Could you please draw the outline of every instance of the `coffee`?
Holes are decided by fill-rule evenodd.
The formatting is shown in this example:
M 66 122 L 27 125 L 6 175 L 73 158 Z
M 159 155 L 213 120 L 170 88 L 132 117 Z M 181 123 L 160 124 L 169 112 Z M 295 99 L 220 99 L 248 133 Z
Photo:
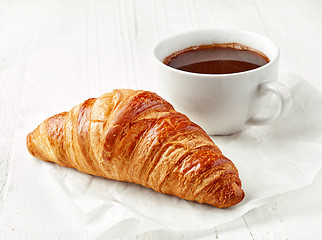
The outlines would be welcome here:
M 228 43 L 226 44 L 217 44 L 194 46 L 178 51 L 170 55 L 163 60 L 163 63 L 171 67 L 188 72 L 206 74 L 224 74 L 242 72 L 254 69 L 264 65 L 269 62 L 269 58 L 264 54 L 259 51 L 250 48 L 244 45 L 236 43 Z

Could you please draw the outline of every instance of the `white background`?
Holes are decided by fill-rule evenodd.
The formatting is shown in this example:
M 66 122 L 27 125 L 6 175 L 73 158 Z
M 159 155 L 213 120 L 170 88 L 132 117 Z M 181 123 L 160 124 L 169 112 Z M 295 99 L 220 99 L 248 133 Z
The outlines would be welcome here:
M 72 0 L 41 1 L 1 0 L 0 5 L 0 214 L 1 220 L 0 239 L 88 239 L 82 230 L 81 219 L 77 219 L 77 209 L 72 206 L 61 212 L 62 206 L 46 202 L 51 200 L 51 194 L 44 196 L 45 201 L 37 210 L 28 208 L 31 193 L 19 188 L 9 188 L 7 183 L 15 144 L 20 114 L 22 110 L 27 109 L 51 115 L 66 110 L 90 97 L 96 97 L 115 88 L 155 89 L 152 56 L 153 46 L 164 37 L 186 30 L 201 28 L 233 28 L 249 30 L 268 36 L 278 44 L 281 50 L 281 66 L 283 70 L 297 74 L 322 92 L 322 1 L 278 0 L 263 1 L 245 0 L 238 1 L 174 0 L 84 0 L 80 1 Z M 322 172 L 320 172 L 311 185 L 305 188 L 275 197 L 267 204 L 251 211 L 232 222 L 218 226 L 206 232 L 193 232 L 187 233 L 159 231 L 137 235 L 137 239 L 316 239 L 322 238 Z M 20 200 L 20 204 L 7 204 L 6 199 L 8 192 Z M 59 222 L 53 222 L 51 214 L 62 217 Z M 63 193 L 55 198 L 65 198 Z

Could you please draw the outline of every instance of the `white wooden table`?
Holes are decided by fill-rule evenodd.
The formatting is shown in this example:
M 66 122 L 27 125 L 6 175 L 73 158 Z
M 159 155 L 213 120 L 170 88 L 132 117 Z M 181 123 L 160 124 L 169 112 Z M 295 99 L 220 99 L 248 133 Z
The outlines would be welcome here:
M 87 239 L 85 235 L 77 235 L 82 226 L 62 227 L 60 223 L 50 223 L 50 217 L 37 219 L 35 214 L 22 207 L 26 196 L 22 195 L 20 210 L 7 204 L 4 212 L 4 204 L 8 190 L 13 194 L 19 194 L 20 189 L 11 189 L 7 187 L 8 177 L 16 139 L 17 128 L 21 109 L 32 109 L 54 113 L 69 109 L 84 99 L 98 96 L 115 88 L 154 89 L 153 65 L 151 52 L 156 42 L 169 35 L 186 30 L 200 28 L 224 28 L 229 27 L 253 31 L 266 35 L 276 41 L 281 50 L 281 65 L 285 71 L 290 71 L 300 76 L 322 92 L 322 1 L 314 0 L 257 1 L 253 0 L 232 1 L 202 0 L 67 0 L 45 1 L 29 0 L 0 0 L 0 216 L 2 220 L 0 228 L 0 239 Z M 322 172 L 320 172 L 311 185 L 305 188 L 274 197 L 268 204 L 252 210 L 234 221 L 218 226 L 206 232 L 195 232 L 187 233 L 159 231 L 140 234 L 135 239 L 304 239 L 322 239 Z M 46 228 L 37 228 L 38 221 L 49 221 Z M 68 221 L 76 221 L 70 210 Z M 59 212 L 59 206 L 53 206 L 55 211 Z

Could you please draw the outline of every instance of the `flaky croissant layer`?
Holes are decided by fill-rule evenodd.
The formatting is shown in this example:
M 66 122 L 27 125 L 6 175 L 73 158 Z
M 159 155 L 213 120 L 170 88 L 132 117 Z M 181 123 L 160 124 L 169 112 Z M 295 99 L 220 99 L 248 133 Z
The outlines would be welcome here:
M 27 137 L 27 146 L 29 151 L 34 157 L 46 161 L 54 162 L 62 166 L 75 168 L 82 172 L 111 179 L 136 183 L 162 193 L 174 195 L 183 199 L 205 203 L 221 208 L 235 205 L 243 199 L 244 194 L 236 167 L 229 159 L 225 157 L 201 127 L 190 121 L 188 117 L 174 110 L 172 105 L 154 93 L 146 91 L 137 91 L 126 89 L 119 89 L 96 98 L 92 98 L 74 107 L 71 111 L 58 114 L 47 119 L 43 122 L 31 133 Z

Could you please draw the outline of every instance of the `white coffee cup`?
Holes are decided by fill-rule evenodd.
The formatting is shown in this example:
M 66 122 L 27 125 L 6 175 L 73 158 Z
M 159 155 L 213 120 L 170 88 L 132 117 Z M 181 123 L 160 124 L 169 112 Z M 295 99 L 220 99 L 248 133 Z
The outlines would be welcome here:
M 176 110 L 186 114 L 190 119 L 198 124 L 210 135 L 226 135 L 235 133 L 240 131 L 244 128 L 245 124 L 252 125 L 267 125 L 286 115 L 290 109 L 292 104 L 292 99 L 289 90 L 281 83 L 276 81 L 278 76 L 279 54 L 279 49 L 273 41 L 264 36 L 254 33 L 246 31 L 226 29 L 209 29 L 205 30 L 196 30 L 169 37 L 158 43 L 154 50 L 154 55 L 156 60 L 158 93 L 172 104 Z M 192 46 L 209 45 L 215 43 L 221 44 L 226 43 L 236 43 L 244 45 L 257 50 L 265 54 L 270 60 L 268 63 L 255 69 L 242 72 L 226 74 L 203 74 L 187 72 L 170 67 L 163 63 L 164 58 L 178 51 Z M 270 103 L 272 94 L 267 93 L 274 93 L 279 99 L 276 113 L 269 117 L 260 117 L 255 115 Z

